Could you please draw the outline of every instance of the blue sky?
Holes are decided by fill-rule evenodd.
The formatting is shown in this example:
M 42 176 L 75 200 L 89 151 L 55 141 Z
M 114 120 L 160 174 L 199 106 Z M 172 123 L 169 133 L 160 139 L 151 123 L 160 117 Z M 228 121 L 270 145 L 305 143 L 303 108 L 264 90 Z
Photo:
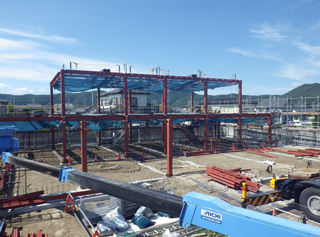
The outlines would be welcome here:
M 232 78 L 235 73 L 237 78 L 243 80 L 244 94 L 282 94 L 295 87 L 305 83 L 320 82 L 320 1 L 312 0 L 272 0 L 258 1 L 254 0 L 196 1 L 170 0 L 152 1 L 148 0 L 108 1 L 98 0 L 84 1 L 38 1 L 32 0 L 24 1 L 2 0 L 0 10 L 0 93 L 26 94 L 24 93 L 45 94 L 49 93 L 49 82 L 64 63 L 69 68 L 69 61 L 78 62 L 78 69 L 99 70 L 106 68 L 118 71 L 118 65 L 128 64 L 133 66 L 133 72 L 151 73 L 151 69 L 158 66 L 169 71 L 171 75 L 190 75 L 200 70 L 206 73 L 206 77 Z M 236 92 L 238 88 L 232 87 L 209 92 L 213 94 Z

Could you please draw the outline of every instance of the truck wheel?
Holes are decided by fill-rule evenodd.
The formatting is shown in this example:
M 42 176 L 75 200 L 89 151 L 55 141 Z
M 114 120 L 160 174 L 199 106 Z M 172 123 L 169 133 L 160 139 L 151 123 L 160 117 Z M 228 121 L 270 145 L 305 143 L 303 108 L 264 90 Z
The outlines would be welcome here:
M 302 211 L 305 213 L 308 218 L 314 221 L 320 222 L 320 189 L 310 187 L 303 190 L 300 196 L 299 202 L 301 206 Z

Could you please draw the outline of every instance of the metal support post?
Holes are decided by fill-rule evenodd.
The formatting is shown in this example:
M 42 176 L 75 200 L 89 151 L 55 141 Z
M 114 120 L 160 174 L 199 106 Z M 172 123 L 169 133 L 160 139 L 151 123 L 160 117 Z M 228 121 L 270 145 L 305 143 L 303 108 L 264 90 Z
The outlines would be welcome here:
M 238 141 L 240 146 L 241 146 L 242 138 L 242 81 L 239 81 L 238 96 L 238 108 L 239 112 L 238 125 Z
M 67 157 L 66 150 L 67 142 L 66 135 L 67 137 L 66 126 L 66 122 L 64 118 L 63 118 L 61 122 L 62 136 L 62 154 L 63 158 L 62 162 L 65 163 L 66 161 L 66 155 Z
M 271 114 L 268 118 L 268 142 L 271 146 L 272 142 L 272 119 Z
M 167 139 L 166 137 L 167 145 L 167 174 L 165 174 L 169 177 L 173 175 L 172 170 L 172 159 L 173 159 L 172 155 L 172 151 L 173 147 L 172 148 L 173 134 L 172 123 L 172 119 L 168 119 L 167 122 Z
M 190 103 L 190 111 L 193 112 L 194 108 L 194 94 L 195 93 L 191 92 Z
M 61 94 L 61 116 L 63 116 L 64 118 L 65 114 L 65 92 L 64 77 L 64 70 L 61 70 L 60 84 Z
M 220 122 L 218 122 L 217 127 L 217 137 L 220 138 L 220 131 L 221 129 Z
M 208 81 L 209 80 L 205 79 L 204 84 L 204 114 L 207 115 L 208 113 Z M 204 127 L 203 131 L 204 135 L 204 150 L 207 150 L 208 138 L 208 122 L 207 117 L 204 121 Z
M 125 76 L 123 80 L 123 92 L 124 99 L 123 97 L 124 105 L 124 115 L 126 116 L 126 120 L 124 122 L 124 141 L 125 139 L 124 146 L 125 146 L 124 150 L 124 155 L 127 159 L 128 155 L 128 121 L 128 116 L 127 118 L 128 112 L 128 94 L 127 81 L 127 77 Z
M 128 155 L 128 121 L 126 120 L 123 121 L 124 127 L 124 141 L 125 139 L 124 144 L 124 157 L 126 157 L 127 159 Z
M 50 115 L 53 116 L 54 114 L 54 105 L 53 90 L 53 86 L 50 85 Z M 51 148 L 54 149 L 55 149 L 55 134 L 54 127 L 52 127 L 51 130 Z
M 208 146 L 208 119 L 205 119 L 204 122 L 204 150 L 207 150 L 208 148 L 207 144 Z
M 97 91 L 97 114 L 100 114 L 101 112 L 100 97 L 100 88 L 98 88 Z M 101 130 L 98 130 L 97 133 L 97 138 L 98 144 L 100 147 L 101 143 Z
M 87 172 L 87 129 L 86 125 L 87 125 L 86 121 L 81 121 L 81 168 L 82 172 Z
M 128 112 L 130 115 L 132 111 L 131 107 L 132 99 L 132 92 L 130 88 L 128 98 Z M 129 144 L 133 143 L 132 142 L 132 123 L 133 122 L 129 121 Z

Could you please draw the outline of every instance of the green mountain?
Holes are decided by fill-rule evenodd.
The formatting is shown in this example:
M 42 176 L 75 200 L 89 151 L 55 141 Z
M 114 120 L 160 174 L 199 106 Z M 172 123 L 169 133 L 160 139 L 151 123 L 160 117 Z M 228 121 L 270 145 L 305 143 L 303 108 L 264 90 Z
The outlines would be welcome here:
M 282 95 L 281 97 L 299 97 L 303 96 L 310 97 L 315 97 L 320 96 L 320 83 L 315 83 L 311 84 L 304 84 Z
M 46 105 L 50 105 L 50 95 L 34 95 L 30 94 L 22 95 L 0 94 L 0 100 L 5 100 L 9 101 L 9 104 L 21 105 L 36 104 Z M 300 96 L 314 97 L 314 101 L 316 101 L 318 96 L 320 96 L 320 85 L 318 82 L 313 84 L 305 84 L 294 89 L 280 96 L 284 98 L 289 97 L 302 97 Z M 66 93 L 66 102 L 74 105 L 75 106 L 85 106 L 92 105 L 92 100 L 94 105 L 96 104 L 96 91 L 92 92 L 70 93 Z M 180 107 L 187 106 L 190 101 L 190 92 L 172 91 L 168 91 L 168 97 L 169 105 L 173 107 Z M 236 94 L 231 94 L 227 95 L 209 95 L 208 98 L 209 103 L 214 100 L 228 98 L 228 99 L 236 101 L 239 95 Z M 148 102 L 151 104 L 157 105 L 161 104 L 161 95 L 156 93 L 152 93 L 148 98 Z M 257 96 L 243 95 L 243 100 L 249 100 L 265 99 L 269 98 L 269 95 L 261 95 Z M 194 105 L 203 104 L 203 95 L 201 95 L 194 93 Z M 54 94 L 54 104 L 60 103 L 60 94 Z

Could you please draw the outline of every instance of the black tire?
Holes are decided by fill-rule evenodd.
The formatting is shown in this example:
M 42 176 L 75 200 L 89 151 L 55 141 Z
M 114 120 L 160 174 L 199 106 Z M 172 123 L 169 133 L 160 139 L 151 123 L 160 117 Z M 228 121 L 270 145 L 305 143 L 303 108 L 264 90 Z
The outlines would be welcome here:
M 305 214 L 308 218 L 312 220 L 320 223 L 320 189 L 310 187 L 303 190 L 300 196 L 299 201 L 301 209 Z

